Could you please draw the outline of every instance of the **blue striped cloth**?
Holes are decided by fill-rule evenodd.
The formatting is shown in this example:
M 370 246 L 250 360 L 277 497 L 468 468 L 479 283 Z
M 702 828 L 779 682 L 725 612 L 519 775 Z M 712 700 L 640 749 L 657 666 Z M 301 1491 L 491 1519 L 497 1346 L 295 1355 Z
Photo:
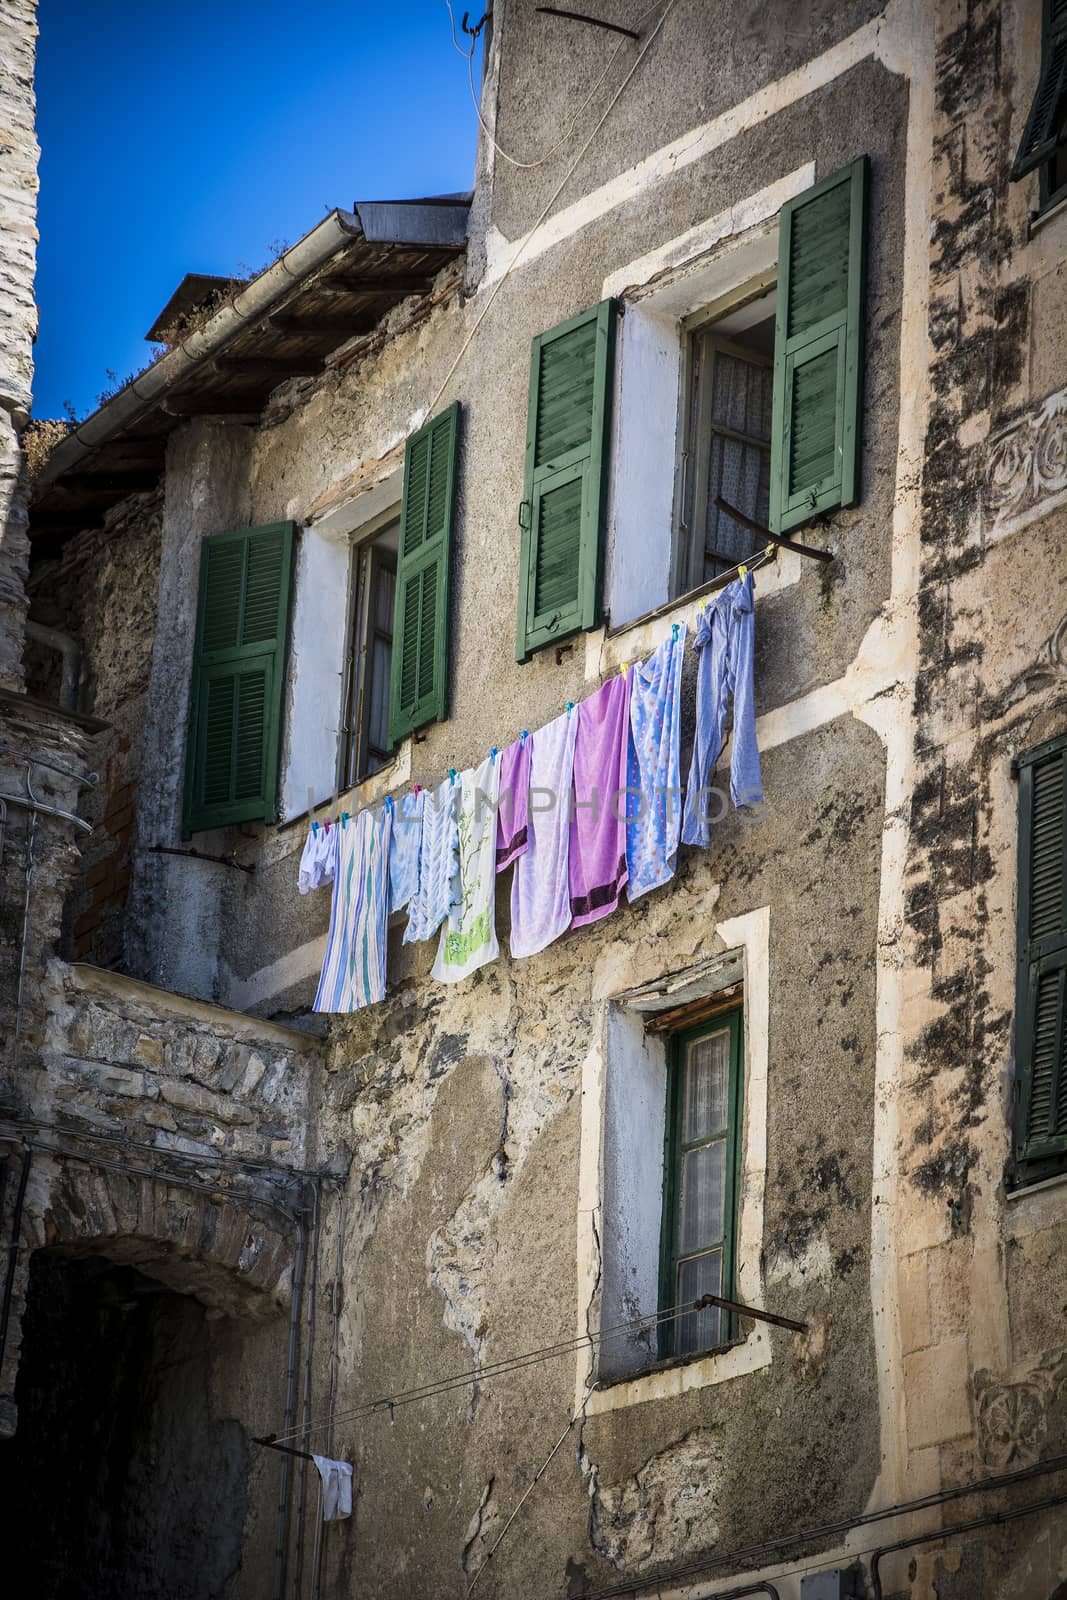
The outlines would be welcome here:
M 680 689 L 686 634 L 684 623 L 654 651 L 646 662 L 631 667 L 630 730 L 627 776 L 627 811 L 626 856 L 628 875 L 627 893 L 630 901 L 668 881 L 674 875 L 681 822 L 680 749 L 681 702 Z
M 337 826 L 337 854 L 329 931 L 320 981 L 313 1008 L 316 1012 L 347 1013 L 384 999 L 386 976 L 386 931 L 389 895 L 388 864 L 393 812 L 392 803 L 389 799 L 376 815 L 367 809 Z
M 403 936 L 404 944 L 429 939 L 447 917 L 457 893 L 459 872 L 457 811 L 456 803 L 458 792 L 448 777 L 436 789 L 425 794 L 424 801 L 417 885 L 410 902 L 409 920 Z

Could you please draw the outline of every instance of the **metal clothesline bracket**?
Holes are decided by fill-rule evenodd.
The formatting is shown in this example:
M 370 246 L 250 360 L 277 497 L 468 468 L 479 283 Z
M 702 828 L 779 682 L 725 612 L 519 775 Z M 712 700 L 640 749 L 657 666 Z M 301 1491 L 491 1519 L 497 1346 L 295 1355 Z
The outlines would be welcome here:
M 754 534 L 775 544 L 780 547 L 814 559 L 827 564 L 833 560 L 833 553 L 800 543 L 786 536 L 774 533 L 758 523 L 729 503 L 721 495 L 716 497 L 714 504 L 717 509 L 727 515 Z
M 314 1462 L 314 1456 L 310 1453 L 279 1442 L 274 1434 L 251 1438 L 252 1442 L 263 1447 L 270 1448 L 285 1454 Z
M 718 1296 L 710 1294 L 705 1294 L 693 1304 L 694 1311 L 715 1307 L 737 1315 L 758 1320 L 796 1332 L 805 1334 L 811 1331 L 808 1324 L 788 1318 Z

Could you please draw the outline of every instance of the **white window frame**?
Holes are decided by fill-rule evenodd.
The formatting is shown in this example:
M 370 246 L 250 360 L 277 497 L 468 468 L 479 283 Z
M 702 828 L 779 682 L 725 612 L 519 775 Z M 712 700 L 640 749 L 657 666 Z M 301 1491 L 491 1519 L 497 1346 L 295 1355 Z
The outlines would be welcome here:
M 737 1226 L 736 1278 L 738 1298 L 756 1308 L 765 1308 L 762 1253 L 766 1162 L 769 1019 L 769 906 L 764 906 L 716 925 L 713 940 L 720 953 L 664 980 L 601 997 L 599 1027 L 583 1068 L 577 1255 L 579 1294 L 577 1337 L 582 1340 L 632 1318 L 658 1312 L 666 1068 L 665 1051 L 657 1077 L 657 1050 L 643 1024 L 647 1015 L 743 982 L 744 1100 Z M 714 1352 L 658 1365 L 650 1352 L 648 1367 L 629 1376 L 599 1377 L 603 1366 L 595 1348 L 584 1342 L 576 1358 L 575 1405 L 594 1415 L 724 1382 L 771 1365 L 769 1327 L 755 1322 L 744 1339 Z M 632 1171 L 624 1191 L 616 1175 Z M 628 1314 L 620 1315 L 619 1306 L 628 1299 Z M 625 1110 L 632 1089 L 633 1106 Z
M 643 623 L 647 613 L 670 604 L 677 571 L 676 509 L 679 503 L 680 444 L 687 408 L 685 388 L 687 329 L 693 318 L 724 315 L 753 284 L 777 272 L 778 216 L 782 205 L 814 182 L 814 164 L 809 162 L 718 216 L 710 218 L 612 274 L 603 282 L 602 295 L 619 299 L 623 309 L 617 340 L 608 501 L 605 576 L 605 608 L 611 633 Z M 797 580 L 800 558 L 787 551 L 760 587 L 765 593 Z M 587 635 L 587 672 L 600 649 L 605 629 Z M 686 604 L 686 594 L 676 595 L 679 612 Z
M 401 512 L 403 467 L 402 459 L 362 492 L 317 517 L 300 531 L 295 564 L 281 788 L 280 821 L 291 821 L 307 811 L 309 789 L 316 807 L 329 803 L 338 790 L 341 756 L 342 697 L 350 630 L 352 549 Z M 403 740 L 392 761 L 344 793 L 368 804 L 408 781 L 411 765 L 411 740 Z

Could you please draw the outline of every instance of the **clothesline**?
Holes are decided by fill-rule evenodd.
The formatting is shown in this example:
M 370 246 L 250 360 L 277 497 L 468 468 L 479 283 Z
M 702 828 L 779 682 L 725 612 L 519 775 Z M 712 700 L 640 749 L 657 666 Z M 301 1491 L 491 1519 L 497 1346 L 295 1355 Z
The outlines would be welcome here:
M 335 825 L 312 818 L 298 873 L 301 893 L 332 883 L 330 926 L 315 1010 L 348 1013 L 384 998 L 388 914 L 409 909 L 404 943 L 440 936 L 432 973 L 439 982 L 460 981 L 500 954 L 495 927 L 495 876 L 512 867 L 510 953 L 516 960 L 539 953 L 569 930 L 614 913 L 624 893 L 631 902 L 673 877 L 679 841 L 708 847 L 711 835 L 712 772 L 725 743 L 731 701 L 733 714 L 729 793 L 735 807 L 752 807 L 762 800 L 753 686 L 754 616 L 752 571 L 742 563 L 738 574 L 698 615 L 692 643 L 697 655 L 696 730 L 683 807 L 680 767 L 682 665 L 689 628 L 679 621 L 646 661 L 624 665 L 589 696 L 532 734 L 525 730 L 506 748 L 493 747 L 477 768 L 449 772 L 441 782 L 353 814 L 342 812 Z

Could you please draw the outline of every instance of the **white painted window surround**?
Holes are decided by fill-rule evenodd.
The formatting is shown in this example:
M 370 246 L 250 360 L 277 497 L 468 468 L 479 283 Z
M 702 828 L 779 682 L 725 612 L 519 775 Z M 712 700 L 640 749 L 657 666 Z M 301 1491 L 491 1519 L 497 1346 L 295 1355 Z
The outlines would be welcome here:
M 602 1333 L 657 1312 L 666 1094 L 666 1051 L 662 1039 L 645 1031 L 647 1014 L 727 988 L 741 979 L 744 985 L 744 1097 L 737 1249 L 737 1293 L 744 1302 L 761 1308 L 765 1304 L 761 1265 L 766 1152 L 769 973 L 769 907 L 763 907 L 716 926 L 714 943 L 719 953 L 663 981 L 604 998 L 594 1044 L 583 1066 L 582 1124 L 578 1226 L 579 1336 Z M 655 1332 L 629 1332 L 604 1338 L 595 1357 L 587 1344 L 577 1355 L 575 1402 L 591 1415 L 727 1381 L 771 1364 L 771 1352 L 767 1326 L 757 1323 L 744 1340 L 715 1353 L 648 1370 L 657 1360 Z
M 602 295 L 619 297 L 623 309 L 617 337 L 607 518 L 605 608 L 612 628 L 619 628 L 670 599 L 678 432 L 683 420 L 682 392 L 686 319 L 775 268 L 777 260 L 778 215 L 781 205 L 814 182 L 814 164 L 808 163 L 725 212 L 707 220 L 611 275 L 604 282 Z
M 331 798 L 337 785 L 339 727 L 349 620 L 351 548 L 363 531 L 373 529 L 384 512 L 401 501 L 402 466 L 368 490 L 300 530 L 297 541 L 289 647 L 280 811 L 282 822 L 306 811 L 308 789 L 313 789 L 316 806 Z

